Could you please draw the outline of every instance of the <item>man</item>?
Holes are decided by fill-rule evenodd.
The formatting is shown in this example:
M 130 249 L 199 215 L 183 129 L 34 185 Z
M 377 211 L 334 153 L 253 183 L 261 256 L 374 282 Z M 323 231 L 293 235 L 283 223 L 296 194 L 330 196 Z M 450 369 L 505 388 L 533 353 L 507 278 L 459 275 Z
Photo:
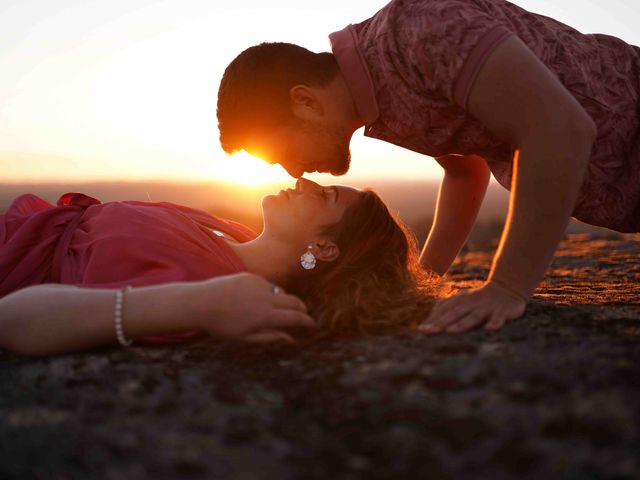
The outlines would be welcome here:
M 523 314 L 527 300 L 544 275 L 571 215 L 583 221 L 623 231 L 640 231 L 640 151 L 639 132 L 640 49 L 605 35 L 585 35 L 559 22 L 526 11 L 503 0 L 394 0 L 369 20 L 330 35 L 333 53 L 313 53 L 291 44 L 263 44 L 244 51 L 227 67 L 217 99 L 221 143 L 226 152 L 245 150 L 272 163 L 280 163 L 294 178 L 313 170 L 341 175 L 349 168 L 349 141 L 354 131 L 364 125 L 366 134 L 436 158 L 444 170 L 435 219 L 421 256 L 422 265 L 442 275 L 448 269 L 468 236 L 483 198 L 491 172 L 511 193 L 509 214 L 489 276 L 481 288 L 464 291 L 439 303 L 420 329 L 426 333 L 459 333 L 482 324 L 489 330 L 500 329 L 505 322 Z

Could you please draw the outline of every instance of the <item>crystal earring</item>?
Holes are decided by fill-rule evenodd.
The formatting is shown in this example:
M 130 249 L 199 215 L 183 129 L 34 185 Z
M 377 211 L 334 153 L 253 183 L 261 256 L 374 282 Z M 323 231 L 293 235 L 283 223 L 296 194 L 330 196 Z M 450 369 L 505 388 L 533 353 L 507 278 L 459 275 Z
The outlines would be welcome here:
M 307 251 L 300 257 L 300 261 L 303 268 L 307 270 L 309 270 L 315 268 L 316 264 L 316 260 L 315 256 L 311 253 L 312 246 L 310 244 Z

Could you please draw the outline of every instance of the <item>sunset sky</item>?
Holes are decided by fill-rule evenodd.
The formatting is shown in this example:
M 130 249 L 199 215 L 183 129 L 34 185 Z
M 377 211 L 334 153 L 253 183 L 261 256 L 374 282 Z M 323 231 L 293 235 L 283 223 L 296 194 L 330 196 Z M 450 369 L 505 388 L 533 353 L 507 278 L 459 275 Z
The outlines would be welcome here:
M 244 48 L 263 41 L 284 41 L 296 43 L 315 51 L 329 51 L 328 34 L 373 15 L 386 1 L 325 0 L 320 2 L 274 0 L 269 2 L 238 0 L 72 0 L 0 0 L 0 181 L 24 181 L 117 179 L 228 180 L 249 183 L 288 180 L 280 166 L 268 166 L 249 157 L 230 159 L 219 148 L 215 112 L 217 87 L 225 66 Z M 613 34 L 633 44 L 640 45 L 640 11 L 635 0 L 515 0 L 524 8 L 556 18 L 583 31 Z M 437 178 L 441 171 L 433 160 L 363 136 L 358 130 L 352 143 L 352 171 L 340 181 L 348 184 L 349 178 L 380 177 Z M 323 182 L 327 177 L 316 175 L 310 177 Z

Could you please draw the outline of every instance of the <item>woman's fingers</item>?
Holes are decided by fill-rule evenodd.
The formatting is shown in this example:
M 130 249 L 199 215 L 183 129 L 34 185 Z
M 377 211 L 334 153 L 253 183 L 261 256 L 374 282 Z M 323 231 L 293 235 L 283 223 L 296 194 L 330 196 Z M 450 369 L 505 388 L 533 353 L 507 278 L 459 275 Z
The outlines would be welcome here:
M 291 309 L 303 312 L 307 312 L 307 306 L 301 299 L 294 295 L 283 293 L 272 294 L 272 297 L 271 302 L 275 307 L 283 309 Z
M 290 344 L 296 344 L 295 340 L 288 333 L 277 331 L 267 330 L 250 334 L 245 337 L 245 340 L 250 343 L 261 344 L 266 344 L 271 343 L 282 342 Z
M 256 328 L 260 329 L 265 328 L 293 328 L 297 327 L 316 328 L 317 325 L 313 318 L 306 314 L 306 313 L 293 310 L 279 309 L 273 309 L 264 320 L 261 325 L 256 325 Z

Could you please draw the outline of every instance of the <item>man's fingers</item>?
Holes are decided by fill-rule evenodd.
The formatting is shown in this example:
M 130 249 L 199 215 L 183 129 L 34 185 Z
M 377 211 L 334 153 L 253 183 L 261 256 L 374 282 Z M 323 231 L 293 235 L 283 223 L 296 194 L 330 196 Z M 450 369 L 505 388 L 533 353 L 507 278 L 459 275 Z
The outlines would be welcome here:
M 439 315 L 443 314 L 450 309 L 452 305 L 452 301 L 454 297 L 449 297 L 444 299 L 438 300 L 435 304 L 432 310 L 431 315 Z
M 444 307 L 444 302 L 450 299 L 446 299 L 443 301 L 438 301 L 434 306 L 429 314 L 425 320 L 419 325 L 418 330 L 424 333 L 437 333 L 442 330 L 439 326 L 440 320 L 445 312 L 446 314 L 446 307 Z
M 507 319 L 505 315 L 494 314 L 484 328 L 488 331 L 497 331 L 503 327 Z
M 459 308 L 459 302 L 461 297 L 466 296 L 467 290 L 463 290 L 454 295 L 437 301 L 436 302 L 427 318 L 420 326 L 425 326 L 428 324 L 435 322 L 439 322 L 450 312 Z
M 450 326 L 458 322 L 466 317 L 470 314 L 473 314 L 473 306 L 466 304 L 451 303 L 447 311 L 442 313 L 436 312 L 432 314 L 433 320 L 430 322 L 425 322 L 424 329 L 425 333 L 436 333 L 446 329 Z
M 432 335 L 440 333 L 443 331 L 443 327 L 438 323 L 433 322 L 429 323 L 424 322 L 426 323 L 424 323 L 418 327 L 418 331 L 425 334 L 430 335 Z
M 437 311 L 433 312 L 429 317 L 417 330 L 427 334 L 437 334 L 446 331 L 450 333 L 460 333 L 476 326 L 481 323 L 485 315 L 478 312 L 474 306 L 465 302 L 467 304 L 460 304 L 456 302 L 449 302 L 447 311 L 442 313 Z M 458 325 L 456 328 L 450 329 L 453 325 Z M 471 327 L 466 326 L 471 323 Z
M 440 333 L 446 329 L 450 325 L 456 322 L 463 317 L 462 309 L 457 310 L 453 309 L 441 315 L 436 312 L 429 317 L 418 329 L 420 331 L 427 334 L 435 334 Z
M 418 328 L 419 331 L 426 334 L 437 334 L 443 331 L 444 327 L 442 323 L 442 320 L 448 312 L 443 311 L 442 305 L 444 304 L 439 303 L 433 308 L 426 320 L 425 319 Z
M 449 311 L 440 318 L 439 323 L 443 325 L 446 328 L 466 318 L 470 315 L 474 315 L 476 311 L 472 305 L 466 304 L 462 305 L 456 304 L 458 305 L 453 306 Z
M 245 340 L 250 343 L 261 344 L 266 344 L 271 343 L 282 342 L 290 344 L 296 344 L 295 340 L 288 334 L 284 332 L 269 330 L 265 330 L 267 331 L 262 331 L 251 334 L 245 337 Z
M 483 312 L 471 312 L 457 322 L 450 325 L 446 328 L 446 332 L 449 333 L 456 334 L 465 332 L 480 325 L 484 322 L 486 318 L 486 314 Z
M 436 304 L 427 319 L 418 327 L 418 331 L 427 334 L 436 334 L 444 332 L 451 333 L 461 333 L 484 324 L 487 331 L 493 331 L 501 329 L 507 321 L 517 318 L 525 312 L 526 303 L 520 299 L 514 300 L 513 296 L 505 295 L 499 290 L 483 288 L 472 290 L 461 293 Z

